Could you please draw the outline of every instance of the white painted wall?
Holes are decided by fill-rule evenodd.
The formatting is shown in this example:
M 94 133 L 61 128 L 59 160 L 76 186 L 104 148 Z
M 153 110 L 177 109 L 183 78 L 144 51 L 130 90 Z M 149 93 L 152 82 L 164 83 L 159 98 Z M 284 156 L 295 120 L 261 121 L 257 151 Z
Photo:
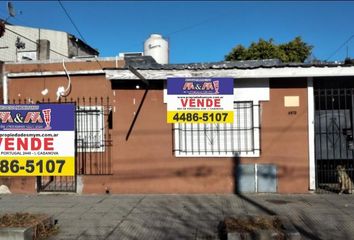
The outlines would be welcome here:
M 12 61 L 16 61 L 16 48 L 15 43 L 18 36 L 22 42 L 25 43 L 25 48 L 18 51 L 25 51 L 36 52 L 37 46 L 35 42 L 39 39 L 46 39 L 50 41 L 50 48 L 55 51 L 60 53 L 68 57 L 68 34 L 65 32 L 43 29 L 34 28 L 19 26 L 9 25 L 5 26 L 10 30 L 6 30 L 4 36 L 0 38 L 0 60 L 6 62 Z M 63 56 L 56 53 L 50 50 L 50 59 L 63 59 Z M 28 38 L 33 41 L 26 40 L 24 37 Z M 23 37 L 19 36 L 20 35 L 25 36 Z M 16 32 L 14 33 L 10 31 Z
M 257 79 L 235 79 L 234 82 L 234 100 L 237 101 L 248 101 L 252 100 L 254 102 L 265 101 L 269 101 L 270 97 L 269 84 L 269 79 L 265 78 L 261 78 Z
M 316 175 L 315 164 L 315 135 L 314 120 L 315 114 L 314 99 L 313 78 L 308 78 L 307 81 L 308 89 L 307 87 L 308 93 L 308 133 L 309 149 L 308 147 L 309 155 L 309 186 L 310 190 L 315 190 L 316 188 L 316 180 L 315 173 Z

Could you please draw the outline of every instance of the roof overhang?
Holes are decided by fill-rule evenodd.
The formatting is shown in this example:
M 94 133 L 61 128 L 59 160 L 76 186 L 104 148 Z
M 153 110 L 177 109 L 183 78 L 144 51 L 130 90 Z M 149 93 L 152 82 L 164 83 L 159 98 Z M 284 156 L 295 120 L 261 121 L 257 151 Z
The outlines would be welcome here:
M 324 77 L 347 76 L 354 76 L 354 66 L 337 66 L 335 67 L 289 67 L 245 69 L 189 69 L 177 70 L 173 69 L 169 70 L 163 69 L 156 70 L 146 69 L 137 69 L 142 76 L 147 80 L 161 80 L 173 77 L 224 77 L 241 78 L 245 79 L 250 78 L 282 78 L 305 77 Z M 128 69 L 105 69 L 106 77 L 109 80 L 119 80 L 140 79 Z

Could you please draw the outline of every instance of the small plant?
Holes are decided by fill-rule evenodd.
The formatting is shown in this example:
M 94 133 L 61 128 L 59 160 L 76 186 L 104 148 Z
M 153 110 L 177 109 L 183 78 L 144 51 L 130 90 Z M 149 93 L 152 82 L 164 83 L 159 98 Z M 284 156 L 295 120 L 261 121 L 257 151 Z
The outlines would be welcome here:
M 228 217 L 223 220 L 219 225 L 219 229 L 220 239 L 227 239 L 227 234 L 229 233 L 236 232 L 240 233 L 241 239 L 244 239 L 246 235 L 251 236 L 255 236 L 255 234 L 261 230 L 269 231 L 276 234 L 273 237 L 273 239 L 281 240 L 285 239 L 285 235 L 283 231 L 283 227 L 282 223 L 280 219 L 276 217 L 252 216 L 253 217 L 240 218 Z
M 1 216 L 0 217 L 0 228 L 3 227 L 32 227 L 34 228 L 33 235 L 33 240 L 42 240 L 47 238 L 50 236 L 54 235 L 58 232 L 58 228 L 51 223 L 48 219 L 49 218 L 47 215 L 43 214 L 18 213 L 17 213 L 13 213 L 9 214 L 5 214 Z

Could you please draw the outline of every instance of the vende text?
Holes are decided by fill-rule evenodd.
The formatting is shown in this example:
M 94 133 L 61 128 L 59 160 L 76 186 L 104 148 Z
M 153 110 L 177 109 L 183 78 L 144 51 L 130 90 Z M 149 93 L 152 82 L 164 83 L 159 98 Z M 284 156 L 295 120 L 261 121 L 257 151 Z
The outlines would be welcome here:
M 190 98 L 186 98 L 184 99 L 180 99 L 183 108 L 184 107 L 220 107 L 220 98 L 215 99 L 209 98 L 196 98 L 198 99 Z
M 34 137 L 30 138 L 11 138 L 5 137 L 7 138 L 0 137 L 0 144 L 1 148 L 4 144 L 4 150 L 11 151 L 32 150 L 45 150 L 47 151 L 54 150 L 53 143 L 53 138 L 38 138 Z

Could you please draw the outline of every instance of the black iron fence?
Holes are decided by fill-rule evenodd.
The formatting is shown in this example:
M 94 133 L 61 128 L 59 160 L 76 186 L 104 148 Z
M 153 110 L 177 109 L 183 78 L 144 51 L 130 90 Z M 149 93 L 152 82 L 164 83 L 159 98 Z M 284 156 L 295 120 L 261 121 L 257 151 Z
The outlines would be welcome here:
M 37 191 L 40 192 L 76 192 L 77 190 L 77 179 L 76 175 L 74 176 L 45 176 L 37 177 Z
M 319 88 L 314 90 L 315 102 L 315 147 L 316 169 L 316 188 L 318 192 L 339 192 L 340 186 L 338 178 L 338 174 L 336 169 L 338 165 L 343 166 L 346 170 L 347 175 L 352 179 L 354 179 L 354 151 L 353 138 L 354 114 L 353 110 L 354 106 L 354 88 Z

